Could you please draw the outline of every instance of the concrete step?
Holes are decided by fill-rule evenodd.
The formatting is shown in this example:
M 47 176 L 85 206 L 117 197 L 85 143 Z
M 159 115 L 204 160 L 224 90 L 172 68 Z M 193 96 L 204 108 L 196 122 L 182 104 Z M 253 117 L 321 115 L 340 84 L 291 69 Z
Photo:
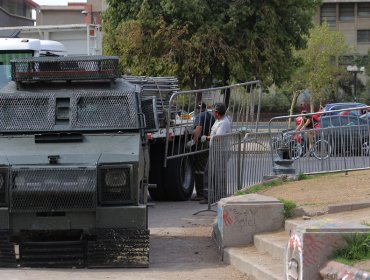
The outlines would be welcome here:
M 287 245 L 289 240 L 289 236 L 287 232 L 285 231 L 278 231 L 280 232 L 267 233 L 254 235 L 254 245 L 258 251 L 263 252 L 270 254 L 273 258 L 281 260 L 283 262 L 285 258 L 285 253 Z
M 290 219 L 285 221 L 285 227 L 284 225 L 285 230 L 290 237 L 291 233 L 295 231 L 296 227 L 303 223 L 308 222 L 300 218 L 296 218 L 298 219 Z
M 224 253 L 224 262 L 232 265 L 242 272 L 253 276 L 259 280 L 280 280 L 284 279 L 284 263 L 282 260 L 274 258 L 269 254 L 264 252 L 260 252 L 255 246 L 249 246 L 245 247 L 239 247 L 225 248 Z

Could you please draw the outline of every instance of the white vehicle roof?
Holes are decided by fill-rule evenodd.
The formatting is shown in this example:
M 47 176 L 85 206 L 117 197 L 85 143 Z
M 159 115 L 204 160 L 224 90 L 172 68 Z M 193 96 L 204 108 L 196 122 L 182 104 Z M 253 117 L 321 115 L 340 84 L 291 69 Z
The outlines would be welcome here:
M 47 54 L 47 53 L 51 54 L 55 54 L 61 56 L 66 56 L 66 50 L 63 44 L 59 42 L 50 40 L 40 40 L 41 48 L 41 54 Z
M 16 38 L 0 38 L 0 51 L 15 50 L 27 50 L 40 51 L 41 47 L 40 40 L 36 39 Z

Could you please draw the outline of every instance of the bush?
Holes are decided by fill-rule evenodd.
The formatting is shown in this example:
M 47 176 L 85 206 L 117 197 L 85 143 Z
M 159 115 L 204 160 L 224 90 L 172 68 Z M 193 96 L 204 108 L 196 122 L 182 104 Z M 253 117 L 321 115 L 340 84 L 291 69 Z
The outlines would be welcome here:
M 292 201 L 285 200 L 280 198 L 279 200 L 283 203 L 284 208 L 284 212 L 283 212 L 285 220 L 286 219 L 293 217 L 294 213 L 294 211 L 297 207 L 296 203 L 295 203 Z

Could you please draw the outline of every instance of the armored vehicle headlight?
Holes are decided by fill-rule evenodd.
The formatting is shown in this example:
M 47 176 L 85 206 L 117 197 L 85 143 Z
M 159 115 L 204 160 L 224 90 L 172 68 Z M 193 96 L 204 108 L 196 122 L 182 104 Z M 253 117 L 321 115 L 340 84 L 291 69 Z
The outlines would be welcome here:
M 100 176 L 99 197 L 99 201 L 101 205 L 108 204 L 125 204 L 133 202 L 132 191 L 132 166 L 127 164 L 123 166 L 102 166 L 100 169 Z
M 105 174 L 105 184 L 110 187 L 117 187 L 126 185 L 127 181 L 127 177 L 125 173 L 122 169 L 119 169 L 115 170 L 107 170 L 107 172 Z

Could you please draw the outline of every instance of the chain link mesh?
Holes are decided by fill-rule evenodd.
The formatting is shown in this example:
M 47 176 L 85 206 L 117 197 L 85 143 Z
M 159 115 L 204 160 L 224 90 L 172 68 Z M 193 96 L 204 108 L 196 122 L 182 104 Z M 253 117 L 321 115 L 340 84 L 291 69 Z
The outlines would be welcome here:
M 114 128 L 135 129 L 139 128 L 137 112 L 137 104 L 135 92 L 125 91 L 97 91 L 93 92 L 81 91 L 73 93 L 73 98 L 71 98 L 71 124 L 72 128 Z
M 32 169 L 18 169 L 12 170 L 12 184 L 10 192 L 10 202 L 11 211 L 16 212 L 25 212 L 40 211 L 45 212 L 58 210 L 61 211 L 73 209 L 92 209 L 96 207 L 96 168 L 77 169 L 69 168 L 34 168 Z
M 0 130 L 5 131 L 21 131 L 23 130 L 32 131 L 53 130 L 55 119 L 55 104 L 56 100 L 54 95 L 49 93 L 43 94 L 42 93 L 35 95 L 30 94 L 10 95 L 0 95 Z
M 39 81 L 62 80 L 80 80 L 103 79 L 114 79 L 120 77 L 118 69 L 118 57 L 88 56 L 84 57 L 46 57 L 28 58 L 12 60 L 11 62 L 12 66 L 12 80 L 17 82 L 28 81 Z

